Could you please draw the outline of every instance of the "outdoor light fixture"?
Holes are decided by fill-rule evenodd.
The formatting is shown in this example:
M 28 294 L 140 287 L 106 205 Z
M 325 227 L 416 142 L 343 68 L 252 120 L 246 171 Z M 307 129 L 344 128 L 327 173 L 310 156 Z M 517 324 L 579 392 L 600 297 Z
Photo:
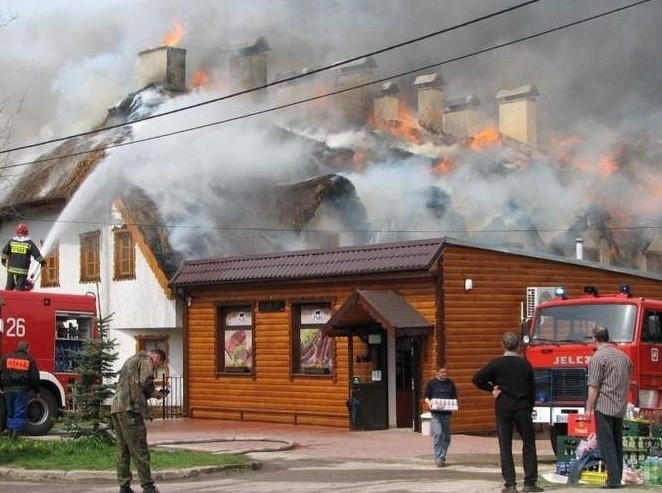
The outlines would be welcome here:
M 471 291 L 473 288 L 473 279 L 469 278 L 466 278 L 464 282 L 464 287 L 465 291 Z

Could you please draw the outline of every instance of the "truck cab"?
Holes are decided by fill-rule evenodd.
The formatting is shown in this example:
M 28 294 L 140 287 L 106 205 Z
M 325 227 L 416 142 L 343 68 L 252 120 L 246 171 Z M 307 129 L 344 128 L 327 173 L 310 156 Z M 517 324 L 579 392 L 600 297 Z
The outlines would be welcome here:
M 82 349 L 84 340 L 97 336 L 97 315 L 96 298 L 93 294 L 77 295 L 30 291 L 10 291 L 0 290 L 0 356 L 4 356 L 15 349 L 20 340 L 26 340 L 30 346 L 30 353 L 36 360 L 40 373 L 40 395 L 31 397 L 28 404 L 28 418 L 25 431 L 27 435 L 44 435 L 52 428 L 55 418 L 65 409 L 72 407 L 73 403 L 71 385 L 77 377 L 74 368 L 74 355 Z M 0 417 L 4 426 L 4 409 L 0 409 Z
M 602 295 L 593 287 L 586 287 L 582 296 L 570 300 L 562 288 L 558 288 L 554 297 L 537 305 L 533 317 L 523 325 L 524 355 L 533 365 L 536 383 L 536 402 L 533 416 L 534 422 L 549 425 L 552 445 L 556 445 L 556 436 L 567 434 L 568 414 L 583 413 L 587 395 L 587 366 L 596 348 L 592 340 L 592 329 L 599 324 L 604 324 L 609 330 L 611 342 L 629 356 L 633 364 L 628 399 L 634 406 L 641 408 L 643 414 L 654 414 L 662 411 L 662 308 L 662 301 L 632 296 L 628 286 L 623 285 L 618 293 Z

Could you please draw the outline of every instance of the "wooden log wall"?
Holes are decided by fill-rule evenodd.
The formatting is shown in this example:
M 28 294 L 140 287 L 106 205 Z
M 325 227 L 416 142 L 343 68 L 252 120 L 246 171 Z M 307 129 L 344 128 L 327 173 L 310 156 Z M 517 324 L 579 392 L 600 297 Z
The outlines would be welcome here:
M 333 282 L 328 280 L 318 283 L 255 285 L 240 287 L 206 288 L 192 291 L 193 301 L 187 311 L 186 334 L 186 347 L 189 415 L 197 417 L 349 427 L 346 404 L 349 391 L 348 350 L 347 338 L 337 338 L 335 349 L 335 368 L 331 376 L 307 375 L 292 375 L 290 371 L 290 355 L 292 335 L 292 305 L 301 302 L 330 301 L 334 310 L 338 309 L 354 289 L 396 289 L 425 317 L 432 323 L 436 320 L 435 289 L 434 278 L 381 281 L 377 275 L 374 279 L 361 282 Z M 215 374 L 215 315 L 217 303 L 254 304 L 254 375 L 241 375 Z M 284 299 L 286 308 L 283 312 L 263 313 L 257 309 L 257 300 Z M 430 354 L 425 361 L 434 361 Z
M 581 296 L 585 285 L 595 285 L 601 293 L 616 293 L 621 283 L 630 284 L 633 295 L 662 299 L 662 282 L 607 270 L 542 259 L 455 245 L 447 245 L 444 250 L 442 263 L 443 275 L 442 287 L 443 305 L 439 315 L 442 333 L 445 337 L 446 357 L 449 378 L 453 379 L 458 387 L 460 409 L 453 417 L 453 432 L 482 431 L 495 430 L 492 395 L 478 390 L 471 383 L 472 375 L 489 360 L 502 354 L 500 339 L 504 331 L 519 331 L 521 304 L 526 302 L 526 286 L 565 286 L 570 297 Z M 463 288 L 466 277 L 473 279 L 473 289 L 468 292 Z M 426 378 L 431 378 L 435 373 L 425 366 Z

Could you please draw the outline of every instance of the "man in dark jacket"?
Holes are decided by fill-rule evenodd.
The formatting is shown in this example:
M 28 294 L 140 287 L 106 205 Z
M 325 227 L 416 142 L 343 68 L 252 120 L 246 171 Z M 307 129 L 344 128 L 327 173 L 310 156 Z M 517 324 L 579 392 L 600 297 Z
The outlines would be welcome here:
M 425 401 L 431 411 L 431 434 L 433 438 L 433 447 L 436 467 L 446 467 L 446 455 L 451 442 L 451 410 L 446 409 L 443 405 L 432 404 L 440 400 L 452 399 L 457 400 L 458 396 L 456 387 L 453 381 L 447 377 L 447 369 L 444 364 L 437 369 L 436 376 L 427 383 L 425 391 Z
M 516 428 L 522 439 L 523 466 L 525 475 L 523 492 L 540 492 L 544 490 L 537 485 L 538 474 L 535 432 L 532 420 L 532 412 L 535 400 L 535 382 L 532 366 L 528 361 L 518 355 L 519 337 L 514 332 L 505 332 L 501 341 L 505 351 L 502 356 L 491 361 L 475 374 L 472 380 L 473 384 L 480 389 L 492 393 L 495 400 L 496 423 L 500 453 L 501 470 L 505 485 L 501 493 L 516 493 L 516 477 L 512 449 L 513 428 Z
M 29 344 L 23 340 L 17 344 L 17 349 L 3 358 L 0 364 L 0 381 L 4 394 L 7 416 L 7 427 L 10 438 L 14 439 L 18 437 L 25 427 L 27 415 L 28 392 L 32 389 L 35 393 L 39 393 L 39 371 L 35 360 L 29 353 Z
M 28 235 L 28 227 L 24 224 L 19 224 L 17 228 L 17 236 L 14 236 L 4 247 L 0 255 L 0 259 L 3 265 L 7 267 L 7 276 L 6 289 L 22 291 L 25 289 L 31 261 L 32 257 L 43 266 L 45 261 L 36 245 Z

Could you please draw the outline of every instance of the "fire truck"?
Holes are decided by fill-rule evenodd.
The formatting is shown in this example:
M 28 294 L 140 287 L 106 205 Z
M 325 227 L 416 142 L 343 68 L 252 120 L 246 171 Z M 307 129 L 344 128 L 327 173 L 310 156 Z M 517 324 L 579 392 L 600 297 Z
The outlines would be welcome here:
M 532 318 L 525 319 L 522 325 L 522 337 L 525 357 L 530 361 L 534 369 L 536 388 L 536 401 L 533 414 L 534 422 L 549 425 L 552 444 L 555 450 L 557 435 L 567 435 L 568 414 L 583 413 L 587 395 L 587 365 L 595 350 L 591 330 L 598 324 L 603 324 L 608 328 L 612 342 L 630 358 L 633 364 L 628 400 L 645 414 L 659 414 L 662 408 L 662 301 L 633 296 L 628 285 L 621 285 L 618 293 L 602 295 L 594 286 L 585 286 L 583 296 L 572 299 L 568 298 L 564 288 L 535 287 L 527 289 L 527 303 L 534 305 Z
M 38 395 L 30 396 L 28 404 L 28 419 L 24 433 L 28 435 L 44 435 L 52 428 L 55 419 L 63 410 L 72 406 L 71 384 L 78 378 L 74 370 L 74 355 L 82 349 L 83 341 L 97 335 L 97 299 L 92 293 L 78 295 L 28 291 L 10 291 L 0 290 L 0 355 L 5 355 L 14 350 L 20 340 L 26 340 L 30 346 L 30 353 L 36 360 L 40 373 L 40 390 Z M 0 399 L 3 405 L 0 409 L 1 427 L 5 422 L 4 399 Z

